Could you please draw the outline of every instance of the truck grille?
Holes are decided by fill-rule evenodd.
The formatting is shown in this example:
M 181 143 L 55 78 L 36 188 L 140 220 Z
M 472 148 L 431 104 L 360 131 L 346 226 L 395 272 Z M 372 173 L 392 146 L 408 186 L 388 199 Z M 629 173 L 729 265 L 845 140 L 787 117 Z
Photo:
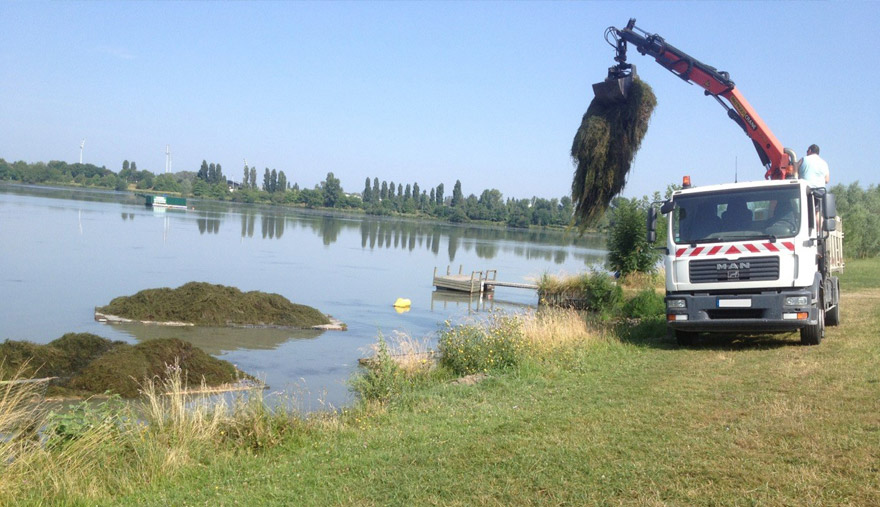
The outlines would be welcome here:
M 694 260 L 689 262 L 689 278 L 691 283 L 703 283 L 726 282 L 777 280 L 779 276 L 779 256 L 774 256 L 745 258 L 734 261 L 727 259 L 716 259 Z

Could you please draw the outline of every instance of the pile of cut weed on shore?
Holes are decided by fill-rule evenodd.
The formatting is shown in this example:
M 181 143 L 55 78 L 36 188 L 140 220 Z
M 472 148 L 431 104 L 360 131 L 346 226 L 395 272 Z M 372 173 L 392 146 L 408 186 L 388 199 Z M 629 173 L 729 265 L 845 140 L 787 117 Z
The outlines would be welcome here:
M 114 298 L 107 306 L 97 308 L 97 312 L 136 320 L 166 322 L 182 322 L 206 326 L 252 325 L 302 328 L 330 324 L 329 319 L 315 308 L 292 303 L 281 295 L 256 291 L 244 292 L 236 288 L 200 282 L 190 282 L 175 289 L 167 288 L 147 289 L 133 295 Z
M 233 365 L 227 361 L 214 358 L 203 351 L 179 339 L 156 339 L 133 345 L 118 341 L 113 341 L 88 333 L 69 333 L 45 345 L 22 341 L 6 340 L 0 344 L 0 376 L 1 380 L 55 377 L 47 386 L 46 396 L 84 396 L 110 393 L 132 398 L 139 395 L 139 382 L 146 378 L 162 377 L 168 364 L 178 363 L 185 372 L 185 381 L 192 385 L 198 385 L 202 382 L 209 386 L 216 386 L 236 381 L 240 375 Z

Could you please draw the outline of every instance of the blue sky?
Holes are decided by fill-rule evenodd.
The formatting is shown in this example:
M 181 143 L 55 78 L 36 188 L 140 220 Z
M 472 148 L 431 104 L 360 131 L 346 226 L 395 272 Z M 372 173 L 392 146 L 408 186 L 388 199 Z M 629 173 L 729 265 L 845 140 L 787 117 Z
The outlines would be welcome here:
M 603 41 L 603 29 L 637 17 L 637 25 L 709 64 L 727 72 L 784 145 L 803 155 L 808 144 L 817 143 L 830 166 L 832 182 L 878 184 L 880 172 L 874 169 L 880 126 L 880 58 L 875 54 L 880 3 L 872 2 L 169 2 L 6 2 L 0 2 L 0 157 L 10 161 L 79 161 L 79 142 L 85 137 L 84 161 L 119 171 L 124 159 L 137 161 L 138 168 L 164 172 L 166 143 L 171 146 L 174 170 L 197 170 L 203 159 L 222 164 L 226 176 L 240 180 L 244 158 L 251 166 L 282 170 L 302 187 L 313 187 L 332 170 L 347 191 L 360 191 L 366 177 L 431 187 L 461 179 L 465 195 L 496 187 L 507 197 L 558 197 L 569 194 L 573 169 L 569 155 L 572 138 L 592 97 L 591 84 L 604 78 L 615 52 Z M 762 179 L 764 171 L 749 140 L 715 101 L 633 50 L 629 58 L 658 97 L 658 105 L 624 193 L 635 197 L 651 193 L 690 174 L 697 185 L 732 181 L 737 167 L 740 180 Z

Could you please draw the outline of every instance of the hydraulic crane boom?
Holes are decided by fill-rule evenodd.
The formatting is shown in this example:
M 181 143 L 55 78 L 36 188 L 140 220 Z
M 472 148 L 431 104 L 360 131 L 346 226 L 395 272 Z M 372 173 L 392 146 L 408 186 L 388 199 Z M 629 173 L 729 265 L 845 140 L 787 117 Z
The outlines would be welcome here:
M 606 31 L 606 40 L 616 48 L 616 60 L 618 64 L 609 68 L 608 78 L 604 82 L 593 85 L 596 96 L 608 100 L 621 100 L 625 97 L 636 68 L 626 62 L 627 43 L 633 44 L 639 53 L 653 57 L 661 65 L 680 78 L 703 88 L 705 94 L 713 97 L 726 109 L 728 116 L 738 124 L 753 142 L 762 163 L 766 168 L 765 179 L 782 179 L 793 176 L 796 157 L 793 151 L 783 146 L 736 87 L 728 73 L 707 65 L 669 44 L 659 35 L 647 33 L 635 26 L 635 19 L 630 19 L 624 30 L 610 26 Z M 615 39 L 613 44 L 609 38 Z

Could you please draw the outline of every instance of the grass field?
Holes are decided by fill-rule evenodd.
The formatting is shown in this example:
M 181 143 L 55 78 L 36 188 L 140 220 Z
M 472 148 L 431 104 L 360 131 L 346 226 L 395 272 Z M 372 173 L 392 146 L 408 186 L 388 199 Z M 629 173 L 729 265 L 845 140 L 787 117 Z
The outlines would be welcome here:
M 451 383 L 441 370 L 431 371 L 384 403 L 369 402 L 341 414 L 317 416 L 279 432 L 281 421 L 263 428 L 275 438 L 217 439 L 195 445 L 182 440 L 180 454 L 189 454 L 160 471 L 142 473 L 104 488 L 99 470 L 91 488 L 64 487 L 53 491 L 16 486 L 17 501 L 155 505 L 220 504 L 360 505 L 689 504 L 752 505 L 880 504 L 880 260 L 852 262 L 842 280 L 842 323 L 817 347 L 800 346 L 797 333 L 746 339 L 710 339 L 693 348 L 679 349 L 667 337 L 633 337 L 623 341 L 611 334 L 572 327 L 549 334 L 569 336 L 503 370 L 490 370 L 486 379 L 473 385 Z

